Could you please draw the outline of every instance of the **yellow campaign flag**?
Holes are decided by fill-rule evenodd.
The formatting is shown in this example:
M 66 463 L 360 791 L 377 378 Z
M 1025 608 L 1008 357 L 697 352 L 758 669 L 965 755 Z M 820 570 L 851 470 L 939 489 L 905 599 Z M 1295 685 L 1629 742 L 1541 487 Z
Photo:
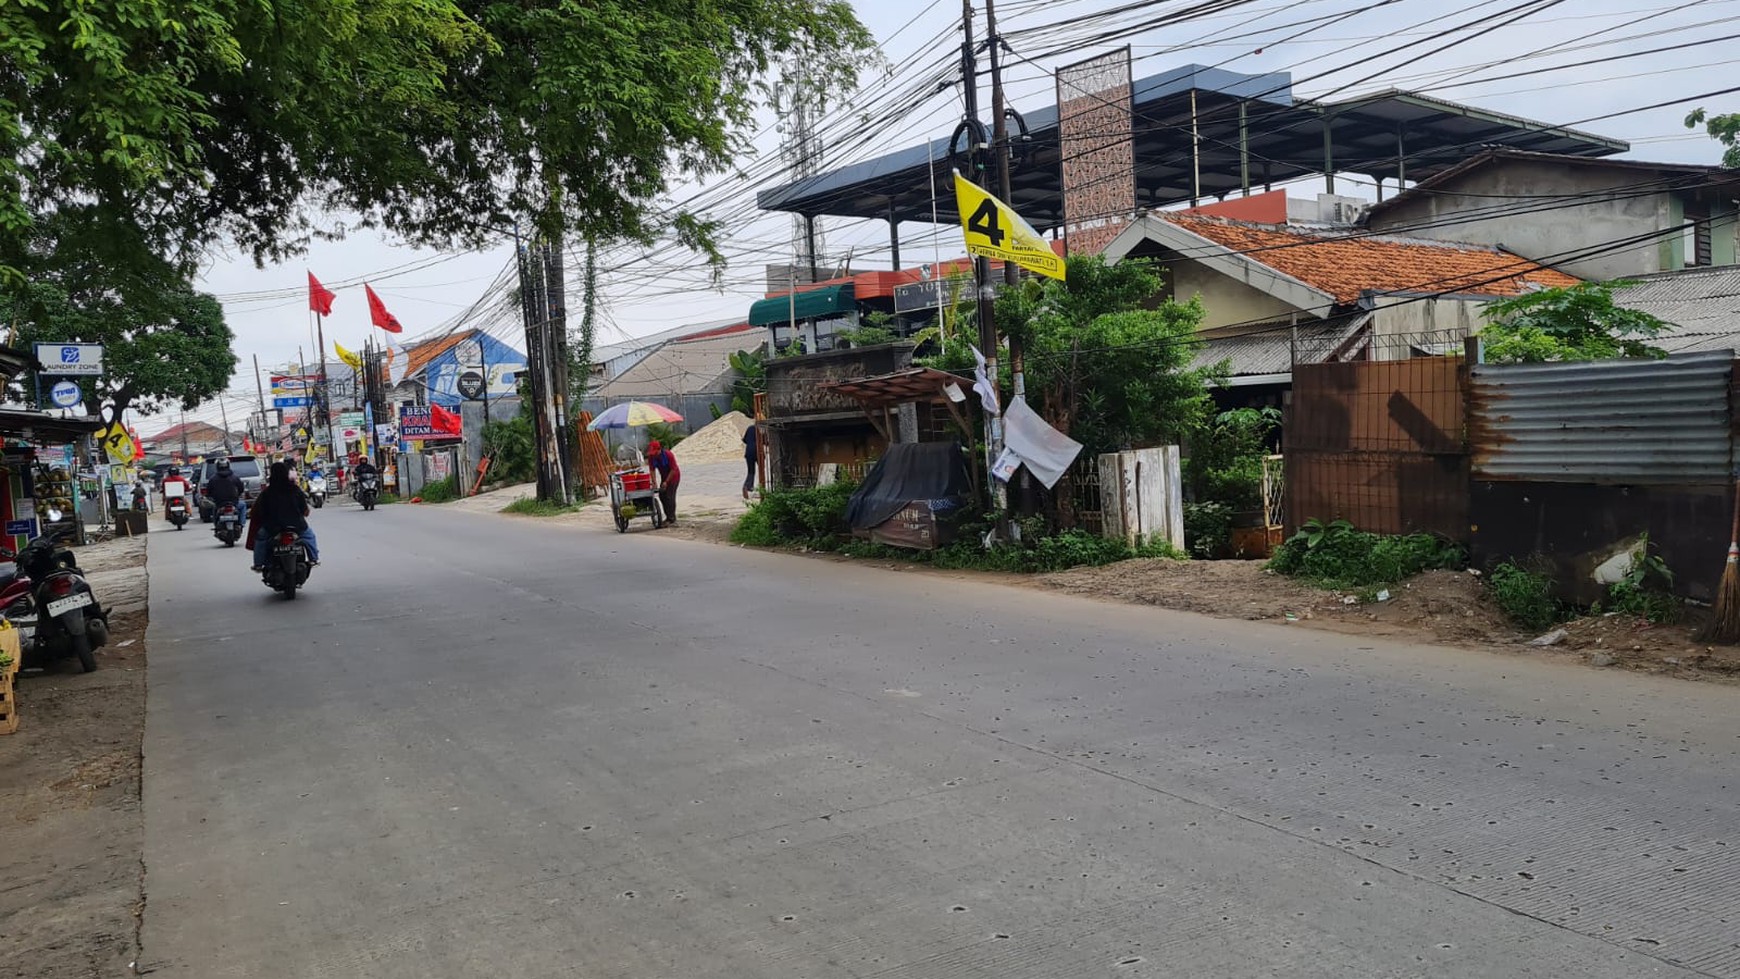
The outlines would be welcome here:
M 335 340 L 334 345 L 335 350 L 338 357 L 341 361 L 353 369 L 358 371 L 362 370 L 362 362 L 360 356 L 353 352 L 346 349 Z
M 98 439 L 109 459 L 114 463 L 125 463 L 133 460 L 135 455 L 135 447 L 132 439 L 125 428 L 119 421 L 114 421 L 98 434 Z
M 1045 240 L 1010 207 L 956 171 L 954 175 L 957 201 L 968 254 L 1014 263 L 1038 274 L 1062 280 L 1066 277 L 1064 260 L 1053 252 Z

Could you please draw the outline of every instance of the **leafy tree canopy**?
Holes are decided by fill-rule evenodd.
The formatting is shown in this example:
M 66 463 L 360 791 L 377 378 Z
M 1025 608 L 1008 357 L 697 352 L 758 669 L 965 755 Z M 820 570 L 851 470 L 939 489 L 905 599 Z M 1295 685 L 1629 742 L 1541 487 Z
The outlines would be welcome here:
M 1218 375 L 1215 370 L 1190 367 L 1201 342 L 1194 338 L 1204 312 L 1198 301 L 1157 300 L 1162 276 L 1152 264 L 1131 260 L 1108 266 L 1099 256 L 1070 258 L 1066 282 L 1029 280 L 999 296 L 996 309 L 998 331 L 1021 339 L 1025 346 L 1026 386 L 1036 408 L 1052 425 L 1083 443 L 1088 453 L 1177 442 L 1206 420 L 1213 406 L 1204 386 Z
M 1689 130 L 1703 126 L 1708 135 L 1726 147 L 1721 165 L 1728 168 L 1740 168 L 1740 112 L 1710 116 L 1705 109 L 1700 108 L 1687 115 L 1685 125 Z
M 1661 358 L 1666 352 L 1648 343 L 1669 325 L 1651 314 L 1618 306 L 1613 297 L 1616 290 L 1632 284 L 1624 281 L 1582 283 L 1575 286 L 1545 289 L 1490 303 L 1482 311 L 1489 324 L 1480 332 L 1487 361 L 1497 363 L 1599 360 L 1624 357 Z
M 24 285 L 0 293 L 0 321 L 17 330 L 17 344 L 27 349 L 36 342 L 85 342 L 105 345 L 105 375 L 85 382 L 87 403 L 112 402 L 121 413 L 131 406 L 145 413 L 175 405 L 191 409 L 225 389 L 237 362 L 232 350 L 233 335 L 216 298 L 193 289 L 184 275 L 167 261 L 110 261 L 111 254 L 133 252 L 137 243 L 102 239 L 91 227 L 78 224 L 69 213 L 52 216 L 40 229 L 43 249 L 33 252 L 39 266 Z
M 313 235 L 343 232 L 314 224 L 309 204 L 347 210 L 422 244 L 478 243 L 523 218 L 552 236 L 573 227 L 598 240 L 644 240 L 660 229 L 656 202 L 674 176 L 718 172 L 733 163 L 755 103 L 756 80 L 784 56 L 848 80 L 869 37 L 843 0 L 522 0 L 89 0 L 73 5 L 28 0 L 0 4 L 0 277 L 22 281 L 31 226 L 64 208 L 89 208 L 92 221 L 131 229 L 141 267 L 164 255 L 187 272 L 212 240 L 227 235 L 260 260 L 293 252 Z M 667 222 L 685 243 L 708 248 L 710 228 L 692 217 Z

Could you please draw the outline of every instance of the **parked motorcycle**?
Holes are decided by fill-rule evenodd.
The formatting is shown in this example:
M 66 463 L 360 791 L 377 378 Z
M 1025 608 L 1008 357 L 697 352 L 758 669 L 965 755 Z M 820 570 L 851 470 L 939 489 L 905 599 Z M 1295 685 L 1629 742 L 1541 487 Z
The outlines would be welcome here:
M 109 637 L 108 614 L 97 601 L 71 550 L 60 545 L 73 532 L 69 529 L 53 536 L 40 536 L 16 554 L 0 547 L 0 555 L 14 557 L 16 570 L 0 591 L 0 603 L 6 617 L 26 631 L 29 637 L 23 644 L 23 665 L 75 655 L 85 673 L 98 668 L 93 650 L 107 644 Z M 50 520 L 60 519 L 51 512 Z
M 167 503 L 167 510 L 169 518 L 179 532 L 183 528 L 190 518 L 190 513 L 186 498 L 178 496 L 169 499 Z
M 214 536 L 222 542 L 225 547 L 233 547 L 243 532 L 241 516 L 238 506 L 234 503 L 217 504 L 214 519 Z
M 284 530 L 276 534 L 273 541 L 269 559 L 262 574 L 262 580 L 269 587 L 284 594 L 286 600 L 295 600 L 297 590 L 308 579 L 312 566 L 306 546 L 296 530 Z
M 375 475 L 365 475 L 357 478 L 355 496 L 365 511 L 372 511 L 376 506 L 379 494 L 379 477 Z
M 308 496 L 311 506 L 316 509 L 323 507 L 327 494 L 326 478 L 322 476 L 311 476 L 308 481 Z

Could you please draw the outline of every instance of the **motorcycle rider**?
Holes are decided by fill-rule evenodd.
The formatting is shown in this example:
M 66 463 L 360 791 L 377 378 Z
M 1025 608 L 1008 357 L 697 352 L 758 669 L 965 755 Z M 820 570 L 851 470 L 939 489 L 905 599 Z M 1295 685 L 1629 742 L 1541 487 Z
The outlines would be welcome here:
M 214 475 L 204 486 L 204 495 L 215 505 L 236 504 L 239 516 L 242 521 L 247 521 L 247 505 L 245 497 L 245 485 L 240 477 L 236 476 L 230 462 L 226 457 L 216 461 Z
M 287 529 L 296 530 L 308 549 L 310 566 L 316 566 L 320 564 L 317 540 L 307 520 L 310 510 L 307 497 L 291 478 L 289 465 L 283 461 L 271 463 L 267 484 L 256 498 L 246 544 L 254 551 L 253 571 L 264 571 L 277 533 Z
M 163 479 L 161 489 L 165 507 L 165 518 L 169 516 L 171 506 L 178 497 L 191 513 L 191 486 L 179 466 L 171 466 Z
M 379 470 L 368 456 L 363 456 L 351 467 L 350 478 L 353 497 L 364 479 L 372 477 L 376 478 L 378 487 Z

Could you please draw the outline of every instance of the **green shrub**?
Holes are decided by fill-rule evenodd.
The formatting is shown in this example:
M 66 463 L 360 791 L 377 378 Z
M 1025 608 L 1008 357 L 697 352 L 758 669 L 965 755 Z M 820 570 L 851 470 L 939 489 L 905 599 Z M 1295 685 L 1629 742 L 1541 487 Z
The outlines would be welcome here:
M 416 494 L 424 503 L 442 503 L 451 501 L 459 498 L 457 475 L 450 475 L 443 479 L 428 483 Z
M 1392 584 L 1427 570 L 1464 568 L 1467 556 L 1459 545 L 1434 535 L 1420 533 L 1390 536 L 1359 531 L 1343 519 L 1328 524 L 1312 519 L 1278 548 L 1267 567 L 1279 574 L 1303 578 L 1330 589 Z
M 1591 608 L 1591 613 L 1615 612 L 1639 616 L 1654 624 L 1667 624 L 1678 620 L 1683 610 L 1683 603 L 1673 593 L 1674 574 L 1659 556 L 1650 552 L 1651 543 L 1645 534 L 1641 539 L 1631 568 L 1625 577 L 1609 586 L 1606 601 Z
M 834 550 L 850 530 L 846 517 L 846 508 L 857 484 L 849 480 L 841 480 L 831 485 L 799 490 L 770 490 L 741 517 L 730 538 L 733 542 L 755 546 L 777 546 L 783 544 L 802 544 L 813 549 Z
M 492 481 L 515 483 L 532 481 L 536 476 L 536 450 L 531 417 L 529 410 L 507 421 L 492 421 L 482 429 L 482 440 L 486 453 L 492 458 L 489 476 Z
M 1222 502 L 1198 502 L 1183 504 L 1183 523 L 1186 545 L 1191 556 L 1201 558 L 1215 558 L 1224 553 L 1230 545 L 1232 524 L 1232 507 Z
M 502 508 L 501 513 L 541 517 L 556 516 L 579 511 L 585 504 L 575 504 L 566 506 L 550 501 L 529 497 L 522 497 Z
M 674 425 L 663 423 L 655 423 L 645 426 L 645 431 L 648 441 L 659 441 L 664 449 L 674 449 L 687 436 Z
M 1546 629 L 1563 618 L 1564 610 L 1560 602 L 1552 595 L 1552 579 L 1540 571 L 1527 569 L 1512 562 L 1505 562 L 1494 567 L 1488 577 L 1487 591 L 1503 613 L 1514 622 L 1523 627 L 1536 630 Z
M 1235 409 L 1223 412 L 1190 437 L 1190 456 L 1184 460 L 1183 476 L 1191 498 L 1198 503 L 1220 503 L 1232 510 L 1251 510 L 1262 506 L 1263 459 L 1268 452 L 1268 439 L 1281 423 L 1280 411 L 1271 407 Z

